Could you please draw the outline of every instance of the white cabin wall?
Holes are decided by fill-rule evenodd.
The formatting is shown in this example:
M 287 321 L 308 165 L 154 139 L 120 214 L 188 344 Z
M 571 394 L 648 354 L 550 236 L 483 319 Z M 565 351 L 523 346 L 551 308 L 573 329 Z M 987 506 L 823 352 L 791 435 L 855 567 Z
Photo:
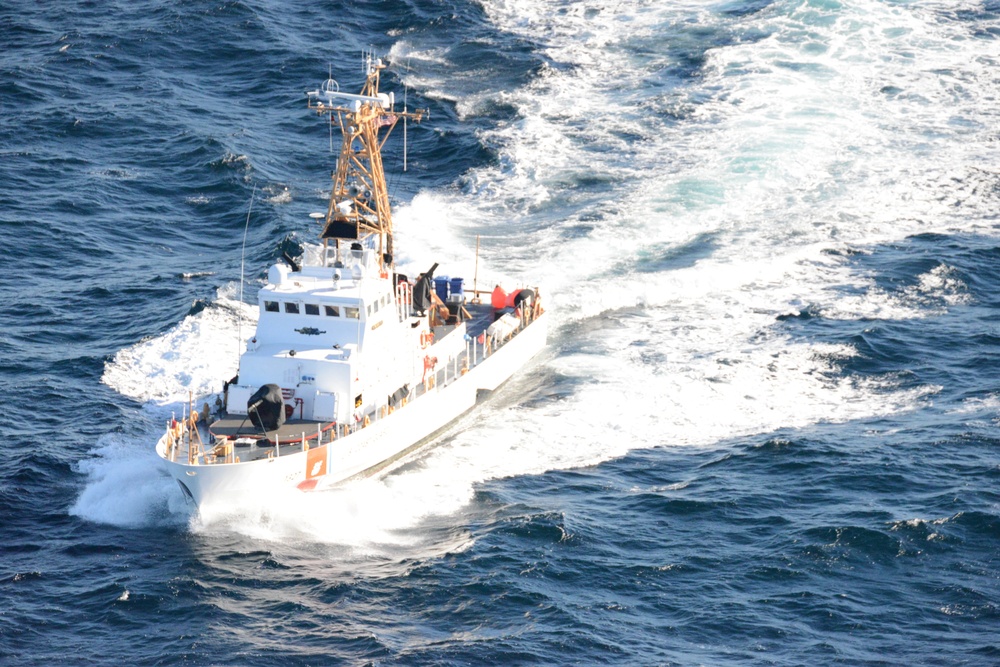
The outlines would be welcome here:
M 367 413 L 384 405 L 388 396 L 404 385 L 414 386 L 413 377 L 410 371 L 414 350 L 419 350 L 419 331 L 414 334 L 408 319 L 400 323 L 395 307 L 391 304 L 384 308 L 375 316 L 376 320 L 366 333 L 365 342 L 371 351 L 375 349 L 381 351 L 376 355 L 369 354 L 363 355 L 364 365 L 359 368 L 360 385 L 363 389 L 363 410 Z
M 332 347 L 335 343 L 342 347 L 348 344 L 358 344 L 363 335 L 365 322 L 352 318 L 264 312 L 262 307 L 255 338 L 260 345 L 285 344 L 291 349 L 302 349 L 310 347 Z M 303 334 L 296 329 L 315 328 L 324 333 L 317 335 Z

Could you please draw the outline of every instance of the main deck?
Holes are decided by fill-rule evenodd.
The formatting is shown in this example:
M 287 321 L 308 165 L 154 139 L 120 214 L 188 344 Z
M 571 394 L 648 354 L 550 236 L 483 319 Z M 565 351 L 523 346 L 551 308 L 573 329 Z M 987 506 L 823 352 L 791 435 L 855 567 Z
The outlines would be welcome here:
M 316 447 L 347 436 L 353 431 L 388 415 L 392 410 L 385 406 L 367 415 L 361 416 L 357 423 L 351 424 L 296 418 L 294 413 L 277 429 L 263 430 L 245 415 L 230 415 L 223 412 L 213 415 L 207 428 L 207 439 L 213 441 L 227 441 L 232 444 L 236 456 L 245 461 L 274 456 L 280 456 L 282 452 L 303 446 Z M 477 341 L 495 320 L 497 312 L 488 304 L 469 302 L 457 309 L 453 308 L 448 321 L 432 328 L 436 340 L 441 340 L 453 332 L 459 322 L 464 322 L 466 327 L 467 345 L 454 358 L 436 369 L 410 390 L 407 400 L 412 401 L 437 386 L 446 385 L 483 360 L 490 352 L 485 341 Z M 497 349 L 503 345 L 503 339 L 495 342 Z

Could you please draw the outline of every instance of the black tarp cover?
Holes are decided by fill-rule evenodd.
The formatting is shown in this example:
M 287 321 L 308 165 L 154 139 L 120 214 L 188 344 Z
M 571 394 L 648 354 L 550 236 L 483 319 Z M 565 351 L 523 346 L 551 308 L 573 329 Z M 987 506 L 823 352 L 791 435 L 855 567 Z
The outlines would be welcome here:
M 281 389 L 277 384 L 266 384 L 259 388 L 248 400 L 247 406 L 249 418 L 255 426 L 265 431 L 275 430 L 285 423 L 285 413 Z

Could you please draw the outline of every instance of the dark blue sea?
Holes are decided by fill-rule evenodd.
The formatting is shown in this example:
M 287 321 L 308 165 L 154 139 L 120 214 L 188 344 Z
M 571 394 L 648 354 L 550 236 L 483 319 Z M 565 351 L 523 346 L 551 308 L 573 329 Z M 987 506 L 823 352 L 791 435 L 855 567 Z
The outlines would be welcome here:
M 5 0 L 0 15 L 0 665 L 999 665 L 1000 659 L 1000 6 L 996 0 L 409 0 L 37 2 Z M 221 389 L 254 325 L 256 296 L 270 262 L 307 251 L 320 232 L 308 213 L 325 210 L 334 160 L 327 126 L 306 108 L 306 94 L 332 75 L 346 92 L 360 89 L 365 50 L 385 58 L 383 89 L 430 116 L 406 128 L 406 172 L 400 127 L 385 148 L 401 263 L 441 266 L 481 285 L 514 279 L 540 284 L 554 320 L 547 350 L 420 455 L 386 474 L 333 492 L 270 497 L 210 519 L 195 515 L 152 451 L 165 421 L 194 395 Z

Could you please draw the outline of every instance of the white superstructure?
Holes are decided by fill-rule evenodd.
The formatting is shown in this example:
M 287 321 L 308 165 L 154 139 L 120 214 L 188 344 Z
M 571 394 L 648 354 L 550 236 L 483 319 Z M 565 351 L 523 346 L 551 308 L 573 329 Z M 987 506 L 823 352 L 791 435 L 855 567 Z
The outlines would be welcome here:
M 260 312 L 257 331 L 241 358 L 237 384 L 228 387 L 227 412 L 232 415 L 247 414 L 247 399 L 264 384 L 277 383 L 294 402 L 295 415 L 302 419 L 348 423 L 353 415 L 369 412 L 376 407 L 378 396 L 385 397 L 421 376 L 414 353 L 422 335 L 430 331 L 426 321 L 412 315 L 408 283 L 394 288 L 392 280 L 378 276 L 371 249 L 349 254 L 349 262 L 332 262 L 343 266 L 307 266 L 296 272 L 280 263 L 269 270 L 269 284 L 260 291 L 258 301 Z M 366 356 L 365 350 L 378 351 Z

